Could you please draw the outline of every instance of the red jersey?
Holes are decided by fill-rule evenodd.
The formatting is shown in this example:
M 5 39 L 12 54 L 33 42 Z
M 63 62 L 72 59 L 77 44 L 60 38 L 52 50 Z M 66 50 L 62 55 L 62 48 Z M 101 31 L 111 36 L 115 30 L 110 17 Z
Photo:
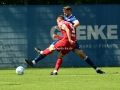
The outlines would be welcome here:
M 60 22 L 58 26 L 59 27 L 61 32 L 63 36 L 63 39 L 68 39 L 68 37 L 66 31 L 65 32 L 64 28 L 66 25 L 67 27 L 70 31 L 71 36 L 71 40 L 76 41 L 76 35 L 75 30 L 72 24 L 69 22 L 63 20 L 63 21 Z

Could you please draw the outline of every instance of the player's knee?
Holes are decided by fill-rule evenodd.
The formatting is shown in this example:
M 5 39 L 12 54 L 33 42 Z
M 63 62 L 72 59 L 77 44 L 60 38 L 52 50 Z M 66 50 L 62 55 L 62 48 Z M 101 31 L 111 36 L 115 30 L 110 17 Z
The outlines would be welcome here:
M 58 58 L 63 58 L 64 56 L 61 52 L 58 54 Z
M 55 51 L 55 49 L 54 45 L 50 45 L 49 50 L 52 51 L 50 52 Z
M 52 44 L 48 47 L 50 48 L 54 48 L 54 45 Z
M 79 55 L 83 53 L 83 51 L 81 50 L 76 50 L 78 49 L 74 50 L 75 53 Z
M 78 55 L 79 55 L 83 60 L 86 56 L 82 50 L 75 50 L 74 52 Z

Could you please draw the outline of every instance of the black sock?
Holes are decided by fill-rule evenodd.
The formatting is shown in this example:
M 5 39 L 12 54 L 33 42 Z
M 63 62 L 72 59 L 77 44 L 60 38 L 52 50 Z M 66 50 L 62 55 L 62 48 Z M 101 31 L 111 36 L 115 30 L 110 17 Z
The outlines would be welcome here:
M 96 70 L 97 68 L 90 59 L 88 56 L 85 61 Z

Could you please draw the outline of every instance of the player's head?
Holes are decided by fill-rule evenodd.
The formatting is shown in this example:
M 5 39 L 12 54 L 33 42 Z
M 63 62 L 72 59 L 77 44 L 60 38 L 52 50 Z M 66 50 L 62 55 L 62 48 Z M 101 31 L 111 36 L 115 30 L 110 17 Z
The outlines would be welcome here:
M 56 20 L 58 25 L 59 23 L 60 22 L 63 20 L 64 20 L 64 16 L 63 15 L 59 15 Z
M 72 8 L 70 6 L 67 6 L 63 7 L 63 12 L 66 17 L 69 17 L 72 13 Z

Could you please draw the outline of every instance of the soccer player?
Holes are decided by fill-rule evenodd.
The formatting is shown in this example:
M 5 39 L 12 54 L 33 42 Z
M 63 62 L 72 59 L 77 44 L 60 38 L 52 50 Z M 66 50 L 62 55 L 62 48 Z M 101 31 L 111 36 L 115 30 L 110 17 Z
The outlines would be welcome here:
M 75 30 L 71 23 L 66 21 L 64 21 L 64 16 L 63 15 L 59 15 L 57 18 L 57 21 L 56 19 L 59 28 L 62 34 L 63 35 L 59 41 L 55 43 L 53 47 L 50 47 L 42 51 L 41 50 L 39 51 L 40 55 L 48 55 L 52 53 L 56 50 L 59 50 L 60 52 L 58 56 L 58 60 L 62 60 L 62 59 L 64 56 L 65 55 L 69 53 L 71 51 L 72 51 L 75 46 L 76 38 Z M 29 61 L 28 60 L 24 60 L 28 63 L 29 65 Z
M 79 45 L 76 40 L 76 44 L 73 50 L 72 51 L 78 55 L 84 60 L 87 62 L 85 63 L 87 63 L 94 68 L 96 72 L 100 74 L 104 74 L 105 72 L 100 70 L 99 68 L 98 70 L 98 68 L 91 60 L 88 56 L 86 56 L 79 46 Z M 77 28 L 75 27 L 79 26 L 79 22 L 76 18 L 72 13 L 72 8 L 69 6 L 65 6 L 67 7 L 63 7 L 64 19 L 64 20 L 69 22 L 72 23 L 74 28 Z M 62 60 L 57 60 L 54 71 L 50 73 L 52 74 L 50 75 L 57 75 L 57 73 L 62 63 Z M 43 59 L 46 55 L 39 56 L 39 55 L 31 62 L 30 60 L 29 65 L 31 66 L 35 65 L 39 60 Z M 49 46 L 51 47 L 55 46 L 54 45 L 58 40 L 54 42 Z M 62 37 L 58 35 L 54 35 L 54 37 L 56 37 L 60 39 Z M 39 48 L 35 48 L 35 49 L 39 54 L 40 49 L 39 51 Z
M 95 66 L 95 65 L 88 56 L 86 56 L 79 46 L 79 45 L 76 40 L 76 44 L 73 50 L 72 51 L 78 55 L 84 60 L 91 66 L 94 68 L 96 72 L 100 74 L 104 74 L 105 72 L 97 68 L 99 67 Z M 79 22 L 72 13 L 72 8 L 69 6 L 65 6 L 64 8 L 63 6 L 64 20 L 69 22 L 72 23 L 74 28 L 77 28 L 75 27 L 79 26 Z M 57 60 L 54 71 L 49 74 L 53 75 L 57 75 L 57 73 L 62 63 L 62 60 Z

